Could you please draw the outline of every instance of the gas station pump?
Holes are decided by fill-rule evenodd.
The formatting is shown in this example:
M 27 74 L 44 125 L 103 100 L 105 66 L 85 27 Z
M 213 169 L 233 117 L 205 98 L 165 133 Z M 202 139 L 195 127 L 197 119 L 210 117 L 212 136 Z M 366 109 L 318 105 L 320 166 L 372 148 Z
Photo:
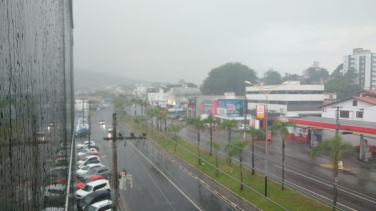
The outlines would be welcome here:
M 368 140 L 364 139 L 363 144 L 362 159 L 364 162 L 368 162 L 370 161 L 372 157 L 372 152 L 371 154 L 370 148 L 368 144 Z

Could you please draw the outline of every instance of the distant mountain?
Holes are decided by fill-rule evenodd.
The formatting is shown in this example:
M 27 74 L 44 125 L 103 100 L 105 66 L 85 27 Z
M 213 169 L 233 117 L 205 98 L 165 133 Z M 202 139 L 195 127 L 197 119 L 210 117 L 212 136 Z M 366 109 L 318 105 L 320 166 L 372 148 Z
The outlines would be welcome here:
M 110 73 L 97 72 L 93 71 L 78 69 L 76 69 L 74 73 L 75 88 L 77 89 L 98 88 L 98 89 L 110 86 L 125 86 L 135 84 L 147 84 L 151 82 L 148 82 L 143 80 L 139 80 L 133 79 Z

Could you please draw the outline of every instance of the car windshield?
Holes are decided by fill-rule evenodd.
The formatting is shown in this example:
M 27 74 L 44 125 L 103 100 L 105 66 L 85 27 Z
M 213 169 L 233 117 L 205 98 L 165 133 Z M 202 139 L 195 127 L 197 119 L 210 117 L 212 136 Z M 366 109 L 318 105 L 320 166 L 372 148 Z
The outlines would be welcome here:
M 88 207 L 84 210 L 87 211 L 96 211 L 97 209 L 97 208 L 91 205 L 91 206 Z
M 88 160 L 89 159 L 86 157 L 81 160 L 84 162 Z
M 88 174 L 92 175 L 96 173 L 96 169 L 90 169 L 88 172 Z
M 81 169 L 83 170 L 87 170 L 91 167 L 89 166 L 85 166 Z
M 83 184 L 84 182 L 85 184 L 90 182 L 93 181 L 87 178 L 83 180 Z
M 82 189 L 82 190 L 86 191 L 90 191 L 94 188 L 93 187 L 89 185 L 85 185 Z
M 83 202 L 84 202 L 88 204 L 93 200 L 94 196 L 90 195 L 88 195 L 84 197 Z

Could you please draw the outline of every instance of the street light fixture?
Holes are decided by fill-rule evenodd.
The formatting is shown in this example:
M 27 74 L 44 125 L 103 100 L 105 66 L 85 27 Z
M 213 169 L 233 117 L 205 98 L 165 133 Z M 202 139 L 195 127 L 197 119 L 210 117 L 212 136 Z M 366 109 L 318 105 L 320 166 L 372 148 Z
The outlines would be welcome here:
M 262 87 L 258 85 L 252 83 L 248 81 L 244 81 L 244 83 L 249 84 L 254 86 L 260 90 L 266 95 L 265 110 L 265 197 L 267 197 L 267 172 L 268 146 L 267 133 L 268 133 L 267 129 L 268 125 L 267 116 L 268 115 L 267 113 L 268 95 L 269 93 L 279 87 L 279 86 L 288 84 L 288 81 L 283 82 L 282 84 L 276 85 L 272 87 L 268 88 L 269 87 Z

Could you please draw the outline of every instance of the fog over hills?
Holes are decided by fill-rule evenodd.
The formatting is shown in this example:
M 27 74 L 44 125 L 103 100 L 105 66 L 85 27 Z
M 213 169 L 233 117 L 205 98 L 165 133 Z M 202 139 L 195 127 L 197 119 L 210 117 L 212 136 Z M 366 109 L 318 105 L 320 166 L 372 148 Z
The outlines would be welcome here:
M 144 80 L 139 80 L 126 77 L 110 73 L 99 72 L 87 70 L 79 69 L 75 69 L 74 75 L 75 87 L 77 89 L 96 88 L 100 88 L 108 86 L 116 85 L 120 86 L 136 84 L 144 84 L 151 83 Z

